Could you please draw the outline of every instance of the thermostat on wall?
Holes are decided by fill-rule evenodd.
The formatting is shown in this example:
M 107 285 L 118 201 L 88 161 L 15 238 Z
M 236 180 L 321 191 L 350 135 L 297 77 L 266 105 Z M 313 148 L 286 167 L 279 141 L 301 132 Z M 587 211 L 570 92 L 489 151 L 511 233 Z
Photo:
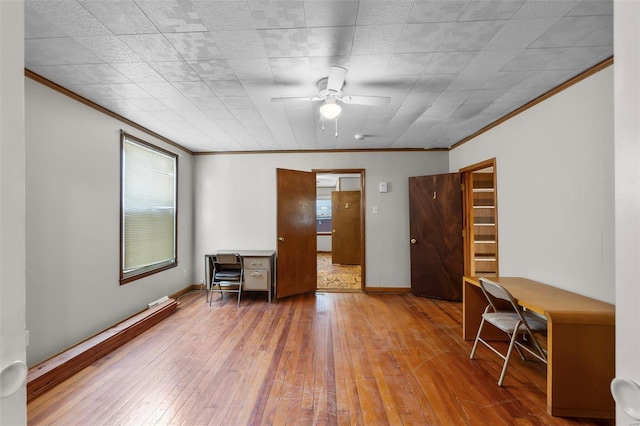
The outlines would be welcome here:
M 387 182 L 380 182 L 379 185 L 379 191 L 380 193 L 384 193 L 388 192 L 388 187 Z

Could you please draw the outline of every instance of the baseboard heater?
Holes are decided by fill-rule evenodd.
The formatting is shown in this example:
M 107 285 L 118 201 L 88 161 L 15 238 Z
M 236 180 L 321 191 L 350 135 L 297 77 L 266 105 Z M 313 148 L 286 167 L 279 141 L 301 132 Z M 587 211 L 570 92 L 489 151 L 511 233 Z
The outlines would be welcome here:
M 116 349 L 177 311 L 178 302 L 165 296 L 149 304 L 148 309 L 97 335 L 43 362 L 29 369 L 27 380 L 27 403 L 78 372 L 103 356 Z

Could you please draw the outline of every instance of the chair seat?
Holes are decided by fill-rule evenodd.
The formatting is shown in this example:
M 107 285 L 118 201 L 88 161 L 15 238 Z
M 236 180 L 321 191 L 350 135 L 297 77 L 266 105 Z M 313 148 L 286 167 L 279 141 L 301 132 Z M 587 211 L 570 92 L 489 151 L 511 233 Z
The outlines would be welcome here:
M 517 323 L 521 321 L 519 315 L 515 312 L 499 312 L 497 313 L 492 312 L 488 313 L 484 313 L 483 315 L 484 319 L 504 332 L 512 333 Z M 523 315 L 532 331 L 543 331 L 547 329 L 547 325 L 545 321 L 534 315 L 524 312 Z M 518 331 L 523 332 L 527 331 L 525 324 L 521 322 L 518 328 Z
M 217 282 L 217 280 L 237 280 L 241 277 L 241 272 L 238 270 L 223 270 L 219 271 L 215 271 L 214 278 Z

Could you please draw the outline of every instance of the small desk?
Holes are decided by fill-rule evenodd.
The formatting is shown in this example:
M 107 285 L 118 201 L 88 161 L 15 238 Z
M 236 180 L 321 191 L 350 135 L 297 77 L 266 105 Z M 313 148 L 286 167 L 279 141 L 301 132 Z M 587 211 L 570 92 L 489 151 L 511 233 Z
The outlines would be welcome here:
M 205 254 L 205 282 L 207 290 L 211 290 L 211 270 L 209 258 L 216 256 L 217 253 L 238 253 L 242 259 L 244 275 L 243 291 L 262 291 L 268 293 L 268 302 L 271 303 L 271 299 L 275 286 L 275 264 L 276 252 L 273 250 L 240 250 L 216 250 L 209 254 Z
M 547 386 L 547 411 L 553 416 L 608 418 L 615 418 L 615 405 L 610 392 L 610 383 L 615 375 L 615 306 L 609 304 L 521 277 L 486 277 L 500 284 L 510 292 L 520 306 L 545 316 L 548 322 L 547 341 L 548 345 Z M 474 340 L 487 302 L 479 286 L 478 277 L 463 277 L 463 336 L 465 340 Z M 504 335 L 495 329 L 483 330 L 483 337 L 490 339 L 503 339 Z

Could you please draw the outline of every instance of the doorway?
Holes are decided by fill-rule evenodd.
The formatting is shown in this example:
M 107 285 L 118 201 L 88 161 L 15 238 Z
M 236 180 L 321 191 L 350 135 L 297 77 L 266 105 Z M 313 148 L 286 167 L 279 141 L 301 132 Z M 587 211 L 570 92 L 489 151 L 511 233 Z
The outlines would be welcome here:
M 464 237 L 464 275 L 469 276 L 498 276 L 498 222 L 497 207 L 496 162 L 494 158 L 489 160 L 469 166 L 461 170 L 463 185 Z
M 365 236 L 364 217 L 365 211 L 363 191 L 364 187 L 364 169 L 323 169 L 314 171 L 316 175 L 316 189 L 317 255 L 317 290 L 328 292 L 361 292 L 366 288 L 365 279 Z

